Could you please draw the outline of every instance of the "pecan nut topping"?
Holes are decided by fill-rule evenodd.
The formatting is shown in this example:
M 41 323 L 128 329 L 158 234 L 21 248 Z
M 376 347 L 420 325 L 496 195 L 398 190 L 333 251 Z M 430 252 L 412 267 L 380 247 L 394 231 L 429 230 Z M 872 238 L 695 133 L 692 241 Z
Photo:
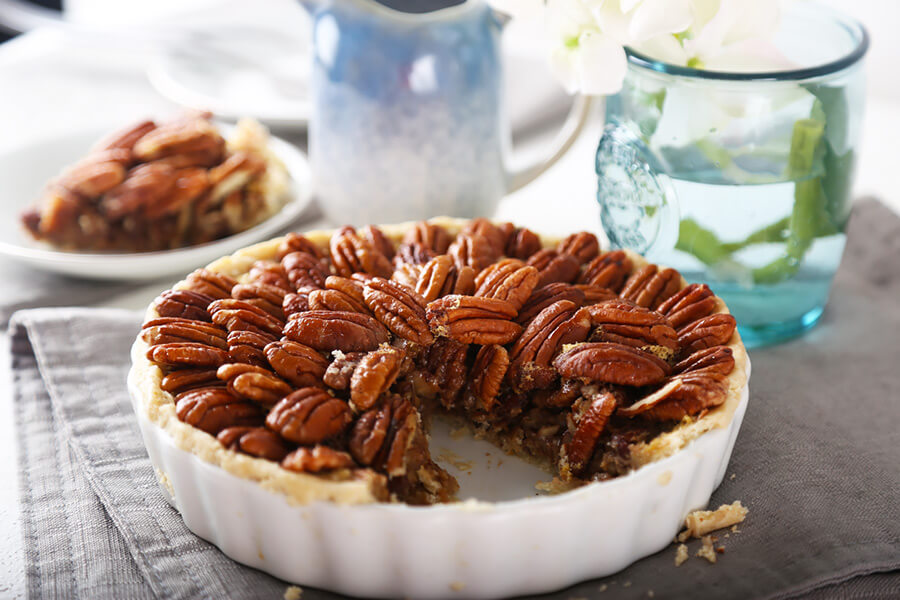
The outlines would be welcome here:
M 611 289 L 600 287 L 590 284 L 576 284 L 575 287 L 584 293 L 584 305 L 592 305 L 597 304 L 611 300 L 618 299 L 618 294 Z
M 236 285 L 232 290 L 232 295 L 235 299 L 244 300 L 263 310 L 282 323 L 285 319 L 283 307 L 284 298 L 287 292 L 282 288 L 259 282 L 243 284 Z
M 416 292 L 421 295 L 425 302 L 430 302 L 440 297 L 451 294 L 472 295 L 475 291 L 475 273 L 471 266 L 465 266 L 458 268 L 451 257 L 447 255 L 439 255 L 427 262 L 421 269 L 416 280 L 415 287 Z
M 466 356 L 468 348 L 466 344 L 447 338 L 438 338 L 434 344 L 429 347 L 425 355 L 422 367 L 425 378 L 445 407 L 453 406 L 465 384 L 467 376 Z
M 181 394 L 186 391 L 204 387 L 224 387 L 224 383 L 219 380 L 216 375 L 216 369 L 204 368 L 193 369 L 189 368 L 187 369 L 180 369 L 172 372 L 163 377 L 160 387 L 165 391 L 175 395 Z
M 211 122 L 202 118 L 195 118 L 187 121 L 181 120 L 166 124 L 151 130 L 134 143 L 133 150 L 135 157 L 143 161 L 153 161 L 163 158 L 186 153 L 204 152 L 214 150 L 221 154 L 224 149 L 225 142 Z
M 286 256 L 294 252 L 300 252 L 308 254 L 317 259 L 323 259 L 324 255 L 321 249 L 302 234 L 291 232 L 284 236 L 278 246 L 276 253 L 276 258 L 279 262 Z
M 612 415 L 618 406 L 618 402 L 614 394 L 607 391 L 599 391 L 576 403 L 573 408 L 574 426 L 570 439 L 561 446 L 560 472 L 563 479 L 571 479 L 573 475 L 579 475 L 584 470 L 594 453 L 599 439 Z
M 474 295 L 480 297 L 493 298 L 508 301 L 518 311 L 530 297 L 536 286 L 540 277 L 538 271 L 533 267 L 527 266 L 518 259 L 504 259 L 491 265 L 479 273 L 475 280 L 477 288 Z
M 539 313 L 516 341 L 510 352 L 510 367 L 508 377 L 515 388 L 521 391 L 548 387 L 556 378 L 557 374 L 551 363 L 557 352 L 565 345 L 586 341 L 590 331 L 591 321 L 587 309 L 578 307 L 570 301 L 562 300 L 549 306 Z
M 368 353 L 362 357 L 352 375 L 350 383 L 350 393 L 351 405 L 354 409 L 365 411 L 372 407 L 377 401 L 393 384 L 400 373 L 403 360 L 403 354 L 400 350 L 388 346 L 384 346 L 376 350 Z
M 609 289 L 618 292 L 624 284 L 632 268 L 632 262 L 623 250 L 615 250 L 598 256 L 589 263 L 579 278 L 579 282 Z
M 505 344 L 514 340 L 522 331 L 521 326 L 511 320 L 518 314 L 514 306 L 505 300 L 457 295 L 448 295 L 429 303 L 426 311 L 429 324 L 435 335 L 449 338 L 464 343 L 473 343 L 482 345 Z
M 420 424 L 418 415 L 411 403 L 407 400 L 395 396 L 385 403 L 391 407 L 391 423 L 380 452 L 376 457 L 374 465 L 390 477 L 398 477 L 406 474 L 409 455 L 408 450 L 413 443 L 419 431 Z
M 308 306 L 309 310 L 316 310 L 320 311 L 325 310 L 350 312 L 369 313 L 368 309 L 364 303 L 358 301 L 354 298 L 343 291 L 332 289 L 317 289 L 309 292 L 308 299 Z
M 576 345 L 557 356 L 553 363 L 563 377 L 586 379 L 591 382 L 598 382 L 630 386 L 641 386 L 657 384 L 664 380 L 670 369 L 667 363 L 655 356 L 630 346 L 606 342 L 590 342 Z
M 216 437 L 223 446 L 231 450 L 272 461 L 279 462 L 291 451 L 291 447 L 275 433 L 263 427 L 232 426 L 220 431 Z
M 470 388 L 479 405 L 479 409 L 485 412 L 490 412 L 500 391 L 501 385 L 505 377 L 510 362 L 508 352 L 502 345 L 489 345 L 481 348 L 477 354 L 470 373 L 471 380 Z
M 299 314 L 309 311 L 309 296 L 310 290 L 305 290 L 295 293 L 289 293 L 285 295 L 282 306 L 286 319 L 290 320 Z
M 219 367 L 217 371 L 217 378 L 227 382 L 228 389 L 239 396 L 267 406 L 273 405 L 286 395 L 290 393 L 292 388 L 284 381 L 276 376 L 271 371 L 258 366 L 242 363 L 228 363 Z
M 276 287 L 283 290 L 287 293 L 295 291 L 294 287 L 291 283 L 284 268 L 281 264 L 270 261 L 257 261 L 251 267 L 248 273 L 247 281 L 250 283 L 260 283 Z
M 511 223 L 509 229 L 505 251 L 505 255 L 511 258 L 516 258 L 522 260 L 527 260 L 542 248 L 540 238 L 532 231 L 526 228 L 514 228 Z
M 555 282 L 571 283 L 575 281 L 580 270 L 580 263 L 577 258 L 569 254 L 562 254 L 552 249 L 545 249 L 536 253 L 529 258 L 527 264 L 537 269 L 540 275 L 537 287 L 542 287 Z
M 245 363 L 263 367 L 268 366 L 268 362 L 263 350 L 267 344 L 275 341 L 275 337 L 270 334 L 248 331 L 237 330 L 228 333 L 226 340 L 228 345 L 228 354 L 232 362 Z
M 115 149 L 119 149 L 126 150 L 130 153 L 136 142 L 158 126 L 151 120 L 147 120 L 135 124 L 121 130 L 116 131 L 106 136 L 97 142 L 92 148 L 93 152 Z
M 233 287 L 237 285 L 237 281 L 227 275 L 219 273 L 206 269 L 198 269 L 191 273 L 187 278 L 187 285 L 188 289 L 207 295 L 214 299 L 223 299 L 230 298 Z
M 557 246 L 556 250 L 561 254 L 568 254 L 574 257 L 581 263 L 587 263 L 597 257 L 600 251 L 599 242 L 594 234 L 587 232 L 579 232 L 570 235 L 561 241 Z
M 123 162 L 127 162 L 128 153 L 125 151 L 125 160 L 111 160 L 105 156 L 91 156 L 68 168 L 63 172 L 57 183 L 76 195 L 87 198 L 96 198 L 111 190 L 123 182 L 126 177 L 126 170 Z
M 588 307 L 592 323 L 596 328 L 591 339 L 603 342 L 613 342 L 645 349 L 656 346 L 667 356 L 675 355 L 679 346 L 678 336 L 665 317 L 656 312 L 622 300 L 612 300 Z
M 318 473 L 353 468 L 355 464 L 351 456 L 344 452 L 320 445 L 312 447 L 300 447 L 288 454 L 281 462 L 282 467 L 291 471 L 303 473 Z
M 343 352 L 370 351 L 391 340 L 389 332 L 379 321 L 366 314 L 338 311 L 308 311 L 294 316 L 284 328 L 284 334 L 288 339 L 321 351 L 339 350 Z
M 330 241 L 330 252 L 333 265 L 337 274 L 348 278 L 354 273 L 360 272 L 389 279 L 393 271 L 390 260 L 368 241 L 358 235 L 352 227 L 346 226 L 338 230 L 332 237 Z
M 394 268 L 398 269 L 405 265 L 414 266 L 418 266 L 426 264 L 429 260 L 433 259 L 436 255 L 430 248 L 418 243 L 405 243 L 400 245 L 395 254 L 393 260 Z
M 485 218 L 477 218 L 472 220 L 463 228 L 462 233 L 472 235 L 482 236 L 488 243 L 492 250 L 492 255 L 496 257 L 502 255 L 506 249 L 507 236 L 502 230 Z
M 571 302 L 580 308 L 585 302 L 585 293 L 580 289 L 567 283 L 557 282 L 537 287 L 519 311 L 516 321 L 523 325 L 527 325 L 544 309 L 557 301 L 566 300 Z
M 689 355 L 699 350 L 726 344 L 731 338 L 736 328 L 736 320 L 732 315 L 724 313 L 717 313 L 699 319 L 688 324 L 678 331 L 678 342 L 682 349 L 683 354 Z
M 129 172 L 127 179 L 106 193 L 101 199 L 99 205 L 100 211 L 110 219 L 116 219 L 135 213 L 164 200 L 174 188 L 176 179 L 176 170 L 168 165 L 156 163 L 150 163 L 137 166 Z
M 255 426 L 261 424 L 263 417 L 262 412 L 256 404 L 240 398 L 225 388 L 201 388 L 181 393 L 176 400 L 176 414 L 180 420 L 212 435 L 216 435 L 225 428 L 235 426 Z
M 678 292 L 681 287 L 681 275 L 673 269 L 668 268 L 660 270 L 658 266 L 650 264 L 632 274 L 627 280 L 620 294 L 622 298 L 633 302 L 643 307 L 655 310 L 666 300 Z
M 211 317 L 206 309 L 215 298 L 202 293 L 184 289 L 186 290 L 168 290 L 162 293 L 154 302 L 154 308 L 161 317 L 171 317 L 188 319 L 198 321 L 210 321 Z
M 301 445 L 312 445 L 340 434 L 348 426 L 352 419 L 352 412 L 346 402 L 331 396 L 321 388 L 309 387 L 294 391 L 273 407 L 266 418 L 266 425 L 285 439 Z
M 362 465 L 369 466 L 373 465 L 386 440 L 391 424 L 392 402 L 387 402 L 378 407 L 370 410 L 362 414 L 355 423 L 349 436 L 348 449 L 353 458 Z
M 227 349 L 225 330 L 211 323 L 173 317 L 163 317 L 146 322 L 142 327 L 142 338 L 151 346 L 168 343 L 194 342 L 222 349 Z
M 425 300 L 417 293 L 408 287 L 394 281 L 380 278 L 373 278 L 365 284 L 363 293 L 366 304 L 380 322 L 396 336 L 423 345 L 430 345 L 433 341 L 433 337 L 426 319 Z
M 323 383 L 330 388 L 337 390 L 349 390 L 352 376 L 360 361 L 367 354 L 363 352 L 353 352 L 345 353 L 338 351 L 333 351 L 334 358 L 328 366 L 322 378 Z
M 393 258 L 395 254 L 394 246 L 381 229 L 372 225 L 366 225 L 360 230 L 359 235 L 371 245 L 375 249 L 389 259 Z
M 447 253 L 454 261 L 459 270 L 467 266 L 472 268 L 477 273 L 494 262 L 497 256 L 494 248 L 484 236 L 473 233 L 460 233 L 448 249 Z
M 419 244 L 427 248 L 436 254 L 445 254 L 450 246 L 451 240 L 447 232 L 443 227 L 424 221 L 415 224 L 406 234 L 402 240 L 404 244 Z
M 678 330 L 695 321 L 711 314 L 717 309 L 718 300 L 706 284 L 690 284 L 663 302 L 657 309 L 661 314 L 666 315 L 673 327 Z
M 228 360 L 228 353 L 222 349 L 195 342 L 164 343 L 150 347 L 146 354 L 147 358 L 156 363 L 163 366 L 176 368 L 189 367 L 217 367 Z
M 298 387 L 312 387 L 319 386 L 329 363 L 321 354 L 312 348 L 286 339 L 274 341 L 265 346 L 264 353 L 269 365 L 279 375 L 292 384 Z
M 304 252 L 293 252 L 284 256 L 281 260 L 281 265 L 291 285 L 293 290 L 310 289 L 319 289 L 324 287 L 327 275 L 319 260 L 311 254 Z
M 279 336 L 285 323 L 264 310 L 244 300 L 239 300 L 232 298 L 213 301 L 208 308 L 214 323 L 224 326 L 229 332 L 237 330 L 244 330 Z

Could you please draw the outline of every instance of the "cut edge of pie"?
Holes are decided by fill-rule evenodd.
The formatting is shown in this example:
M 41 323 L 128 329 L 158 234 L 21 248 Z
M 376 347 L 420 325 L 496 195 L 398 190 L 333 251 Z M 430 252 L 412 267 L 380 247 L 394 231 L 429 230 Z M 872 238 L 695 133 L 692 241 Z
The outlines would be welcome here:
M 344 472 L 309 474 L 283 469 L 279 463 L 228 450 L 215 437 L 180 420 L 177 416 L 173 396 L 161 389 L 162 369 L 146 357 L 148 345 L 139 335 L 132 348 L 132 367 L 128 378 L 136 410 L 153 425 L 164 431 L 178 448 L 237 477 L 257 482 L 262 488 L 283 495 L 290 504 L 302 505 L 317 501 L 326 501 L 348 505 L 380 502 L 384 492 L 383 485 L 377 474 L 368 470 L 357 470 L 351 476 Z M 673 455 L 707 432 L 730 425 L 748 381 L 749 367 L 748 357 L 737 330 L 726 346 L 733 350 L 734 368 L 726 378 L 727 391 L 725 401 L 698 418 L 686 417 L 672 429 L 658 434 L 648 442 L 630 444 L 632 470 Z M 238 279 L 248 272 L 255 261 L 274 259 L 283 236 L 247 247 L 213 262 L 205 268 Z M 470 220 L 436 216 L 428 222 L 444 228 L 454 237 Z M 398 243 L 415 222 L 378 226 L 391 241 Z M 326 247 L 335 230 L 305 231 L 302 235 L 317 245 Z M 633 272 L 649 263 L 642 256 L 626 250 L 633 263 Z M 454 505 L 471 509 L 495 503 L 472 499 Z M 553 246 L 560 239 L 539 234 L 543 248 Z M 146 313 L 146 320 L 155 319 L 158 315 L 152 303 Z M 729 313 L 725 303 L 717 297 L 717 313 Z M 183 289 L 188 283 L 182 279 L 173 289 Z M 572 488 L 567 485 L 559 485 L 557 492 Z M 685 287 L 686 283 L 682 277 L 680 287 Z M 539 463 L 528 457 L 519 457 Z

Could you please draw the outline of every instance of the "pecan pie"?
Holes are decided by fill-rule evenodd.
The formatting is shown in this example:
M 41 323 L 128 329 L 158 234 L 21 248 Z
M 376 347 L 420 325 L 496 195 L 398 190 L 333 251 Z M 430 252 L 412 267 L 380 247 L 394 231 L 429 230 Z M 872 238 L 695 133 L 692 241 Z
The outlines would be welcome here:
M 239 123 L 230 139 L 226 140 L 209 119 L 210 115 L 197 113 L 159 124 L 146 120 L 99 141 L 86 156 L 49 182 L 37 204 L 20 215 L 22 224 L 35 239 L 67 251 L 145 252 L 171 249 L 209 242 L 247 229 L 268 218 L 281 208 L 286 194 L 287 178 L 285 169 L 268 148 L 268 132 L 255 121 L 245 120 Z
M 746 355 L 726 306 L 703 284 L 686 285 L 679 272 L 651 264 L 627 251 L 602 252 L 594 235 L 582 231 L 556 243 L 508 223 L 437 219 L 414 224 L 294 234 L 246 249 L 197 271 L 153 302 L 135 349 L 139 385 L 147 391 L 143 409 L 151 421 L 171 432 L 177 444 L 240 476 L 252 478 L 300 503 L 318 498 L 349 502 L 394 501 L 425 505 L 453 500 L 457 481 L 431 458 L 428 442 L 429 419 L 437 412 L 464 420 L 477 435 L 552 472 L 556 490 L 617 477 L 676 451 L 708 430 L 728 424 L 747 380 Z

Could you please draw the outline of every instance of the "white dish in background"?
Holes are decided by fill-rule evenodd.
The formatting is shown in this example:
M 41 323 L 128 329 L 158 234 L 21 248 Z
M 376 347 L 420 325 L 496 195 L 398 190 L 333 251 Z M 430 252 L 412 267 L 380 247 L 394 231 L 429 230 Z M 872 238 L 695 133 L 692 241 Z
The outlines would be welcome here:
M 36 268 L 82 278 L 105 280 L 148 280 L 183 273 L 250 244 L 272 237 L 290 225 L 311 202 L 311 176 L 306 156 L 294 146 L 278 138 L 270 138 L 271 148 L 285 165 L 291 180 L 288 200 L 279 212 L 263 222 L 247 230 L 213 242 L 174 250 L 140 253 L 86 253 L 57 251 L 32 239 L 20 224 L 19 215 L 22 210 L 32 205 L 50 179 L 59 174 L 62 169 L 83 157 L 89 148 L 108 131 L 95 130 L 51 137 L 0 153 L 0 205 L 3 217 L 0 221 L 0 255 L 20 261 Z M 229 125 L 219 125 L 226 137 L 231 130 Z

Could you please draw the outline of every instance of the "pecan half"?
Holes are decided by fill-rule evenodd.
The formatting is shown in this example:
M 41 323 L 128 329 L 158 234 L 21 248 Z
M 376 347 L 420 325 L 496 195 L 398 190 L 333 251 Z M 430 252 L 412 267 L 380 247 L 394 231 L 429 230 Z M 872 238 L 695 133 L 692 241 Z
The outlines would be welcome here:
M 293 252 L 284 256 L 281 260 L 281 264 L 293 289 L 300 290 L 305 288 L 318 289 L 324 287 L 327 275 L 320 262 L 314 255 L 304 252 Z
M 459 269 L 449 255 L 439 255 L 430 260 L 422 267 L 415 284 L 415 290 L 426 302 L 430 302 L 440 297 L 450 294 L 472 295 L 475 290 L 475 271 L 467 265 Z
M 308 311 L 294 316 L 285 327 L 284 335 L 290 339 L 318 350 L 328 351 L 339 350 L 343 352 L 364 351 L 374 350 L 381 344 L 390 341 L 390 334 L 382 324 L 371 316 L 359 313 L 336 311 Z
M 567 283 L 556 282 L 541 287 L 537 287 L 519 311 L 516 321 L 524 325 L 528 323 L 539 313 L 547 307 L 560 300 L 567 300 L 579 307 L 585 303 L 585 292 Z
M 556 250 L 561 254 L 568 254 L 573 256 L 581 263 L 587 263 L 597 257 L 600 251 L 598 240 L 594 234 L 587 232 L 578 232 L 568 236 L 558 244 Z
M 353 297 L 342 291 L 334 289 L 317 289 L 309 292 L 308 299 L 308 308 L 311 310 L 324 310 L 337 311 L 356 312 L 368 314 L 369 310 L 363 302 L 359 302 Z M 347 278 L 346 281 L 352 281 Z M 328 278 L 333 279 L 333 276 Z
M 592 336 L 592 340 L 622 344 L 644 349 L 652 352 L 651 347 L 659 348 L 663 358 L 673 356 L 679 348 L 678 336 L 665 317 L 658 313 L 625 301 L 616 299 L 590 306 L 589 310 L 592 323 L 596 328 Z
M 409 455 L 409 450 L 415 439 L 420 427 L 418 414 L 408 400 L 403 399 L 398 396 L 395 396 L 385 403 L 391 407 L 391 423 L 380 452 L 373 463 L 390 477 L 399 477 L 406 473 Z
M 429 324 L 435 335 L 450 338 L 460 342 L 484 345 L 510 343 L 522 332 L 521 326 L 511 320 L 517 313 L 514 306 L 505 300 L 456 295 L 448 295 L 429 303 L 426 311 Z
M 532 402 L 535 406 L 554 409 L 566 408 L 571 407 L 576 400 L 582 396 L 582 389 L 584 385 L 582 381 L 575 379 L 563 379 L 559 387 L 553 389 L 537 390 L 532 397 Z
M 657 311 L 667 316 L 673 327 L 678 330 L 685 326 L 714 312 L 719 302 L 707 284 L 690 284 L 660 304 Z
M 296 293 L 290 293 L 286 294 L 282 304 L 283 311 L 287 319 L 290 320 L 299 314 L 309 311 L 309 298 L 310 290 L 304 290 Z
M 291 447 L 287 444 L 275 433 L 263 427 L 232 426 L 220 431 L 216 437 L 223 446 L 234 451 L 276 462 L 281 461 L 291 451 Z
M 527 264 L 537 269 L 540 275 L 537 287 L 542 287 L 555 282 L 571 283 L 575 281 L 580 269 L 580 261 L 570 254 L 562 254 L 552 249 L 543 249 L 532 255 L 528 260 Z
M 509 258 L 494 263 L 479 273 L 475 280 L 476 287 L 475 296 L 505 300 L 509 302 L 518 311 L 530 297 L 538 282 L 539 276 L 537 269 L 526 265 L 519 260 Z
M 366 304 L 380 322 L 384 324 L 395 336 L 423 345 L 427 345 L 433 342 L 433 337 L 426 319 L 425 302 L 423 298 L 413 290 L 397 282 L 380 278 L 373 278 L 365 284 L 363 293 Z
M 359 362 L 351 377 L 350 390 L 351 406 L 355 409 L 363 411 L 372 407 L 382 395 L 387 391 L 397 378 L 401 369 L 403 358 L 403 353 L 395 348 L 384 346 L 377 350 L 367 353 Z
M 511 258 L 516 258 L 522 260 L 526 260 L 541 249 L 542 245 L 539 237 L 532 231 L 526 228 L 512 228 L 508 235 L 505 251 L 505 255 Z
M 92 155 L 64 170 L 57 183 L 76 195 L 86 198 L 97 198 L 122 183 L 126 177 L 125 162 L 127 162 L 129 153 L 124 152 L 124 160 L 110 160 L 108 156 Z
M 618 404 L 616 397 L 609 391 L 599 391 L 576 403 L 573 409 L 574 429 L 571 433 L 571 438 L 561 446 L 560 474 L 562 479 L 569 479 L 582 473 L 593 455 L 599 439 Z
M 404 244 L 411 243 L 420 244 L 437 254 L 442 254 L 446 253 L 451 241 L 450 237 L 447 232 L 443 227 L 424 221 L 415 224 L 405 235 L 403 239 Z
M 470 390 L 479 403 L 479 409 L 485 412 L 490 412 L 493 407 L 509 365 L 509 356 L 507 350 L 501 345 L 489 345 L 481 348 L 476 356 L 475 361 L 470 371 Z
M 212 387 L 225 386 L 216 376 L 216 369 L 206 368 L 199 368 L 197 369 L 180 369 L 172 372 L 163 377 L 160 385 L 161 389 L 174 395 L 180 394 L 189 390 L 205 387 Z
M 320 248 L 303 235 L 295 232 L 290 232 L 284 236 L 278 246 L 276 257 L 279 262 L 287 255 L 294 252 L 303 252 L 313 256 L 314 258 L 319 259 L 324 258 L 324 254 Z
M 265 311 L 279 321 L 283 322 L 285 318 L 283 307 L 284 296 L 286 295 L 286 291 L 279 287 L 257 282 L 258 283 L 238 284 L 232 290 L 232 296 L 236 299 L 244 300 Z
M 731 349 L 725 346 L 720 346 L 696 351 L 676 364 L 672 370 L 676 373 L 682 373 L 688 371 L 696 371 L 702 369 L 712 369 L 724 375 L 730 374 L 734 367 L 734 362 L 733 353 Z
M 246 301 L 229 298 L 215 301 L 209 305 L 208 309 L 214 323 L 224 326 L 228 331 L 245 330 L 279 336 L 285 323 L 262 309 Z
M 473 233 L 460 233 L 447 250 L 447 254 L 452 257 L 458 269 L 469 266 L 477 273 L 491 264 L 497 257 L 496 251 L 486 237 Z
M 556 354 L 564 345 L 582 342 L 586 340 L 590 331 L 591 321 L 587 309 L 578 307 L 570 301 L 563 300 L 550 305 L 538 314 L 516 341 L 510 351 L 510 368 L 508 374 L 509 381 L 517 390 L 525 391 L 537 388 L 546 388 L 556 379 L 557 374 L 551 363 Z
M 181 318 L 199 321 L 210 321 L 211 317 L 205 308 L 215 299 L 203 293 L 184 289 L 186 290 L 167 290 L 154 300 L 154 308 L 161 317 L 170 317 Z
M 240 398 L 225 388 L 202 388 L 185 392 L 179 395 L 176 400 L 176 413 L 179 419 L 187 424 L 213 435 L 228 427 L 237 426 L 255 426 L 261 424 L 263 416 L 261 411 L 257 405 Z
M 167 165 L 155 163 L 141 164 L 130 171 L 124 181 L 107 192 L 100 201 L 99 206 L 101 212 L 111 219 L 116 219 L 133 214 L 164 200 L 174 188 L 176 179 L 176 170 Z
M 257 261 L 251 267 L 248 273 L 247 281 L 250 283 L 260 283 L 276 287 L 292 293 L 295 289 L 291 283 L 284 268 L 281 264 L 270 261 Z
M 386 440 L 391 424 L 392 403 L 388 402 L 379 407 L 368 411 L 361 415 L 354 425 L 349 436 L 348 449 L 353 458 L 362 465 L 369 466 L 373 465 Z
M 263 350 L 267 344 L 275 341 L 275 337 L 270 334 L 250 331 L 236 330 L 228 333 L 226 340 L 228 345 L 228 353 L 232 362 L 245 363 L 265 367 L 269 365 Z
M 266 425 L 287 440 L 303 445 L 312 445 L 339 434 L 348 426 L 352 419 L 352 412 L 346 402 L 331 396 L 321 388 L 307 387 L 295 391 L 283 399 L 271 409 L 266 418 Z
M 156 128 L 156 124 L 150 120 L 145 120 L 114 132 L 104 137 L 92 147 L 92 151 L 101 151 L 115 149 L 122 149 L 131 151 L 137 141 Z
M 629 277 L 620 293 L 621 297 L 646 308 L 654 310 L 667 299 L 677 293 L 681 287 L 681 276 L 676 270 L 668 268 L 660 270 L 658 266 L 650 264 L 635 272 Z
M 206 269 L 202 268 L 194 271 L 186 278 L 187 288 L 189 289 L 211 297 L 214 299 L 221 299 L 230 298 L 233 287 L 237 285 L 237 281 L 229 276 Z
M 152 346 L 146 353 L 148 359 L 160 365 L 173 368 L 190 367 L 217 367 L 228 360 L 227 351 L 199 343 L 185 343 L 169 343 Z
M 461 233 L 481 236 L 487 241 L 491 248 L 494 256 L 501 256 L 504 252 L 506 247 L 507 235 L 498 227 L 485 218 L 476 218 L 469 221 L 463 229 Z
M 144 162 L 152 161 L 162 158 L 180 154 L 201 152 L 216 151 L 221 155 L 224 145 L 224 140 L 211 122 L 202 118 L 197 118 L 186 121 L 179 120 L 168 123 L 151 130 L 134 143 L 133 150 L 135 157 Z
M 349 278 L 353 273 L 360 272 L 386 278 L 390 277 L 393 270 L 390 260 L 368 241 L 358 235 L 352 227 L 346 226 L 335 232 L 330 241 L 330 252 L 333 265 L 337 274 Z
M 367 225 L 360 230 L 359 235 L 369 243 L 374 248 L 388 259 L 392 259 L 395 254 L 394 246 L 381 229 L 372 225 Z
M 590 381 L 632 386 L 656 385 L 664 380 L 669 370 L 668 364 L 655 356 L 630 346 L 605 342 L 594 342 L 577 345 L 557 356 L 553 363 L 559 373 L 565 377 L 584 379 Z
M 327 368 L 322 378 L 323 383 L 329 387 L 336 390 L 346 390 L 350 388 L 351 380 L 352 376 L 360 361 L 367 354 L 362 352 L 355 352 L 345 353 L 338 351 L 333 351 L 334 358 Z
M 329 363 L 321 354 L 312 348 L 286 339 L 274 341 L 265 346 L 264 352 L 269 364 L 276 373 L 294 385 L 300 387 L 312 387 L 319 386 Z
M 187 342 L 194 342 L 223 349 L 227 348 L 224 329 L 206 322 L 170 317 L 163 317 L 146 322 L 142 327 L 141 337 L 151 346 L 161 344 Z
M 219 367 L 217 371 L 217 377 L 226 382 L 229 389 L 237 395 L 267 406 L 273 405 L 283 397 L 291 392 L 291 386 L 268 370 L 258 366 L 242 363 L 229 363 Z
M 419 243 L 405 243 L 400 245 L 394 256 L 393 262 L 395 269 L 399 268 L 403 265 L 423 265 L 437 255 L 429 248 Z
M 209 182 L 212 187 L 209 193 L 210 199 L 215 202 L 245 187 L 255 178 L 265 171 L 266 165 L 262 159 L 242 151 L 237 151 L 230 155 L 221 163 L 208 170 Z
M 588 264 L 579 278 L 578 282 L 604 288 L 618 292 L 624 284 L 632 268 L 632 262 L 623 250 L 615 250 L 596 257 Z
M 318 473 L 353 468 L 355 464 L 352 457 L 347 453 L 325 446 L 317 445 L 311 448 L 303 447 L 298 448 L 286 456 L 281 462 L 281 467 L 295 472 Z
M 145 206 L 143 213 L 147 219 L 157 219 L 167 215 L 174 215 L 180 212 L 188 205 L 206 193 L 210 186 L 207 170 L 197 167 L 176 169 L 174 176 L 174 184 L 169 193 L 152 204 Z
M 681 347 L 683 354 L 688 355 L 700 350 L 725 344 L 730 340 L 736 328 L 736 320 L 732 315 L 724 313 L 718 313 L 701 318 L 686 325 L 678 331 L 678 342 Z
M 618 299 L 618 294 L 610 289 L 588 284 L 576 284 L 575 287 L 584 293 L 584 305 L 591 305 L 596 304 L 610 300 Z
M 438 338 L 433 345 L 429 347 L 424 357 L 422 368 L 423 375 L 445 407 L 453 406 L 465 384 L 468 370 L 466 365 L 467 345 L 448 338 Z

